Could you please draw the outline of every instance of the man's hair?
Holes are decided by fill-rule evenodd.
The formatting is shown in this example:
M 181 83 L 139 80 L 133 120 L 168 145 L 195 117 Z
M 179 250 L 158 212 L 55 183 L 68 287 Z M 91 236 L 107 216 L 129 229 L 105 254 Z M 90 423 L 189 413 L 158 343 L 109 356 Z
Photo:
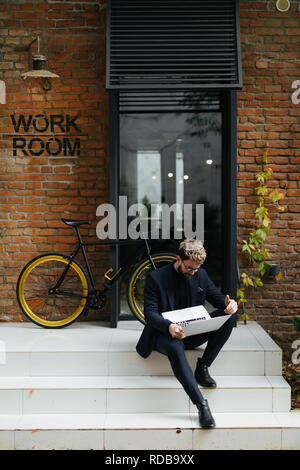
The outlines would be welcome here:
M 201 241 L 193 239 L 186 239 L 180 243 L 179 248 L 179 255 L 182 260 L 190 259 L 200 264 L 203 264 L 206 258 L 206 252 L 204 247 Z

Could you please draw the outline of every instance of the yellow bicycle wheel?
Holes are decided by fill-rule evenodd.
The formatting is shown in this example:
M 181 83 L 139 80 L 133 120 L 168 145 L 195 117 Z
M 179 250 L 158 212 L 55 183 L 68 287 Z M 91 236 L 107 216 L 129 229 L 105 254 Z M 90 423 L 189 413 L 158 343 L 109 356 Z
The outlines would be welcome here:
M 143 311 L 144 301 L 144 291 L 145 283 L 147 275 L 150 271 L 154 269 L 149 259 L 148 259 L 141 262 L 134 270 L 129 281 L 127 289 L 127 298 L 128 304 L 133 314 L 141 323 L 145 324 L 145 320 Z M 167 264 L 176 260 L 176 255 L 172 253 L 161 253 L 152 255 L 152 258 L 156 269 L 164 266 Z
M 83 313 L 87 304 L 88 290 L 88 282 L 86 274 L 78 263 L 74 260 L 70 263 L 69 259 L 62 254 L 49 253 L 35 258 L 26 265 L 20 274 L 17 284 L 17 298 L 20 306 L 24 314 L 32 321 L 40 326 L 47 328 L 61 328 L 71 324 Z

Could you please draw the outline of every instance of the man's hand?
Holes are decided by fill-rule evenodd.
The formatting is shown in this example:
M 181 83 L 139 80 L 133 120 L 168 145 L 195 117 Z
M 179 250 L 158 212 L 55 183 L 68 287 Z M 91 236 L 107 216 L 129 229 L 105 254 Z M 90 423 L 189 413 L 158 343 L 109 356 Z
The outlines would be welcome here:
M 183 329 L 178 325 L 174 324 L 171 323 L 169 326 L 169 332 L 172 338 L 177 339 L 182 339 L 186 337 L 186 336 Z
M 229 295 L 226 295 L 225 301 L 226 309 L 223 311 L 227 314 L 231 314 L 236 313 L 236 312 L 238 309 L 238 305 L 236 301 L 232 299 L 230 299 Z

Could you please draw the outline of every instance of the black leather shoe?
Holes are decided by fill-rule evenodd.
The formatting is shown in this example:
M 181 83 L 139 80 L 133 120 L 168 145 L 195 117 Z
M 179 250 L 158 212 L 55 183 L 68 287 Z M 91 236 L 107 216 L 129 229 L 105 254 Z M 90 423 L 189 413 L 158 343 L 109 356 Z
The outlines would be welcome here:
M 217 385 L 215 381 L 210 375 L 208 371 L 208 367 L 204 364 L 199 361 L 198 361 L 194 375 L 196 380 L 198 384 L 204 387 L 211 388 L 215 388 Z
M 207 400 L 203 400 L 203 402 L 196 405 L 198 409 L 200 426 L 205 429 L 211 429 L 215 428 L 216 425 L 213 417 L 210 410 Z

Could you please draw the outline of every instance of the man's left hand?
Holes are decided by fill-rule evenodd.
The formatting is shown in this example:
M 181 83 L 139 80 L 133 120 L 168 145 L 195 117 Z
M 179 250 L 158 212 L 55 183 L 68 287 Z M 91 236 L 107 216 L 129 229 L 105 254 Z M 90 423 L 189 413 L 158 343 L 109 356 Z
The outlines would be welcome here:
M 229 295 L 226 295 L 225 300 L 226 309 L 223 311 L 227 314 L 231 314 L 236 313 L 237 309 L 238 311 L 238 306 L 237 302 L 233 299 L 232 298 L 231 300 Z

